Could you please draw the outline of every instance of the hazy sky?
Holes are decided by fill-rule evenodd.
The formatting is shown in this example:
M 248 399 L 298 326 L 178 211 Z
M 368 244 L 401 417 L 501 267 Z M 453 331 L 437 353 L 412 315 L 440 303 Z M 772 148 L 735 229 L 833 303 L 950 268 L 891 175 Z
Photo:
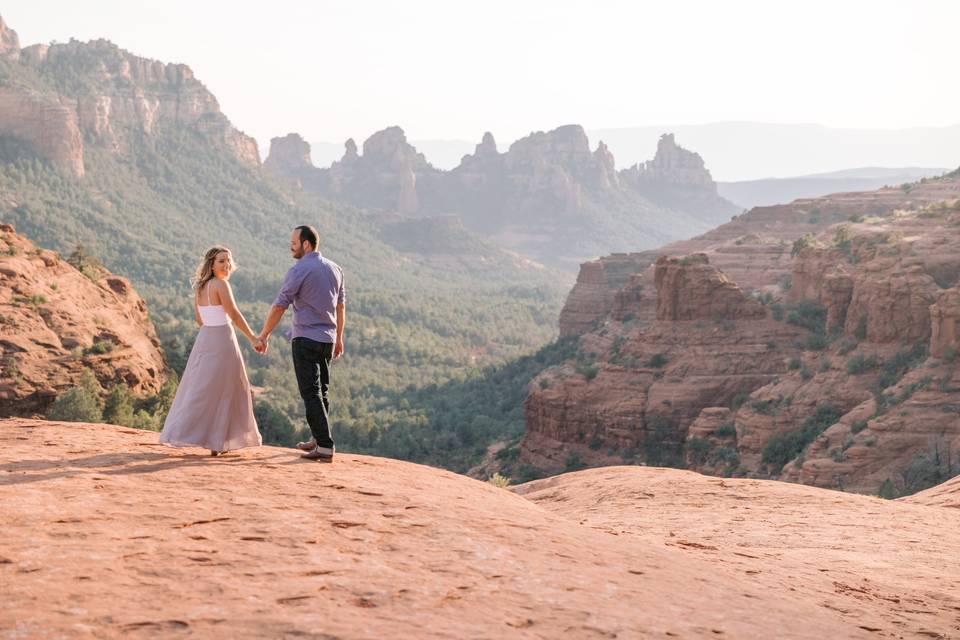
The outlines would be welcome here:
M 637 125 L 690 124 L 718 121 L 810 122 L 833 126 L 891 128 L 960 122 L 960 82 L 955 81 L 960 3 L 954 0 L 644 1 L 483 0 L 328 1 L 84 0 L 6 0 L 1 17 L 20 34 L 21 44 L 104 37 L 142 56 L 188 64 L 217 97 L 234 124 L 255 137 L 266 151 L 270 137 L 297 130 L 308 140 L 362 139 L 387 125 L 400 124 L 411 139 L 478 139 L 490 129 L 502 147 L 521 135 L 575 122 L 592 129 Z

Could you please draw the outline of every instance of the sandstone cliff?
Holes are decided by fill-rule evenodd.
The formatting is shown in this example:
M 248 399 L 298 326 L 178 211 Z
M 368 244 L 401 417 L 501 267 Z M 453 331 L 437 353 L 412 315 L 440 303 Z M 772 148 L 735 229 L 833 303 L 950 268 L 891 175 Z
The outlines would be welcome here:
M 648 294 L 652 289 L 652 272 L 643 271 L 661 255 L 686 255 L 702 251 L 732 281 L 749 290 L 786 298 L 787 292 L 783 285 L 789 282 L 794 268 L 792 244 L 807 234 L 818 234 L 835 224 L 870 215 L 889 215 L 901 208 L 920 207 L 954 198 L 956 189 L 951 181 L 930 181 L 913 187 L 908 193 L 901 189 L 889 188 L 876 191 L 833 194 L 827 197 L 797 200 L 789 204 L 757 207 L 702 235 L 668 244 L 658 249 L 638 253 L 609 255 L 581 265 L 577 283 L 568 297 L 559 321 L 561 335 L 577 335 L 612 313 L 612 306 L 584 304 L 584 300 L 614 300 L 632 275 L 623 271 L 624 255 L 636 266 L 637 279 L 632 287 L 647 285 Z M 596 274 L 609 268 L 608 264 L 622 274 L 605 285 L 599 283 Z M 802 279 L 796 287 L 805 287 Z
M 73 177 L 80 177 L 84 175 L 82 134 L 78 125 L 75 112 L 52 97 L 30 89 L 0 86 L 0 136 L 8 136 L 27 143 L 37 155 L 45 159 L 62 172 Z
M 29 144 L 35 153 L 68 174 L 79 177 L 83 175 L 83 138 L 113 150 L 122 150 L 129 134 L 152 136 L 165 127 L 188 128 L 229 149 L 241 161 L 255 165 L 260 163 L 256 142 L 235 128 L 222 112 L 216 99 L 194 76 L 190 68 L 182 64 L 168 64 L 136 56 L 105 40 L 34 45 L 20 50 L 17 36 L 0 21 L 0 79 L 4 85 L 0 95 L 0 135 L 10 136 Z
M 0 633 L 17 637 L 105 637 L 167 637 L 189 633 L 198 637 L 587 638 L 805 638 L 950 637 L 958 635 L 960 511 L 940 506 L 875 499 L 774 482 L 709 478 L 688 472 L 623 467 L 582 472 L 516 487 L 516 493 L 441 470 L 394 460 L 342 454 L 331 468 L 301 461 L 294 450 L 271 447 L 243 450 L 222 458 L 159 446 L 154 433 L 110 426 L 15 419 L 0 421 L 0 580 L 4 586 Z
M 668 208 L 694 212 L 699 216 L 717 225 L 726 221 L 737 210 L 718 195 L 717 186 L 700 155 L 685 149 L 676 144 L 673 134 L 664 134 L 660 139 L 655 156 L 652 160 L 635 165 L 620 172 L 620 180 L 649 199 Z
M 799 352 L 791 344 L 802 336 L 801 330 L 773 319 L 770 312 L 735 285 L 701 253 L 686 259 L 660 258 L 653 269 L 653 281 L 620 310 L 620 319 L 609 318 L 603 325 L 579 338 L 578 360 L 547 371 L 532 382 L 524 408 L 527 429 L 522 446 L 522 459 L 542 469 L 561 469 L 572 450 L 589 463 L 608 463 L 620 460 L 624 452 L 661 465 L 679 463 L 688 428 L 705 407 L 728 406 L 736 397 L 750 393 L 786 372 L 789 358 Z M 786 345 L 783 349 L 772 349 L 769 344 Z
M 0 344 L 2 363 L 0 374 L 0 415 L 28 415 L 44 412 L 59 393 L 75 385 L 84 371 L 92 370 L 104 388 L 120 383 L 139 395 L 158 391 L 166 375 L 166 367 L 154 328 L 148 317 L 146 304 L 126 279 L 100 270 L 90 270 L 85 275 L 52 252 L 38 248 L 14 231 L 12 226 L 0 223 Z
M 7 26 L 0 16 L 0 56 L 14 57 L 18 57 L 20 53 L 20 46 L 18 34 Z
M 299 179 L 304 172 L 309 172 L 313 167 L 310 155 L 310 145 L 299 134 L 291 133 L 286 136 L 272 138 L 268 157 L 264 164 L 264 168 L 279 175 Z
M 456 214 L 471 228 L 506 248 L 547 264 L 571 270 L 576 263 L 612 248 L 653 246 L 706 229 L 718 211 L 726 218 L 737 208 L 717 195 L 715 185 L 700 162 L 701 173 L 697 179 L 685 161 L 687 150 L 660 150 L 654 162 L 658 169 L 646 175 L 643 181 L 623 179 L 608 148 L 601 141 L 593 152 L 582 126 L 567 125 L 548 132 L 536 132 L 514 143 L 501 154 L 491 133 L 486 133 L 473 154 L 465 155 L 458 167 L 448 171 L 437 170 L 409 143 L 400 127 L 392 127 L 376 133 L 364 143 L 362 156 L 352 141 L 347 142 L 344 158 L 326 170 L 304 165 L 299 159 L 304 155 L 303 140 L 279 139 L 266 164 L 275 173 L 298 181 L 307 189 L 327 197 L 367 208 L 417 217 Z M 666 192 L 687 196 L 653 198 L 654 186 L 663 185 Z
M 898 495 L 960 472 L 960 419 L 953 360 L 958 350 L 958 293 L 960 259 L 952 248 L 960 245 L 960 182 L 955 177 L 932 180 L 909 188 L 837 195 L 751 211 L 703 236 L 631 257 L 637 272 L 606 279 L 606 269 L 626 262 L 618 255 L 586 263 L 561 315 L 561 333 L 579 340 L 577 360 L 547 371 L 531 384 L 525 409 L 527 428 L 520 460 L 551 471 L 575 464 L 608 464 L 625 458 L 656 464 L 683 464 L 709 472 L 779 478 L 834 488 Z

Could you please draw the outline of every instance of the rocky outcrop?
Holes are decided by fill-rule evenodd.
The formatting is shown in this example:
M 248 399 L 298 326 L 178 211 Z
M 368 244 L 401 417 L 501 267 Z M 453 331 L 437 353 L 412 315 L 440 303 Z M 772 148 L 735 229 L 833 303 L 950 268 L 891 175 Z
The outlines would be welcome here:
M 647 464 L 682 464 L 712 473 L 770 477 L 862 492 L 908 493 L 960 469 L 960 382 L 954 380 L 958 335 L 960 258 L 952 248 L 960 245 L 960 179 L 947 177 L 902 189 L 846 194 L 756 209 L 703 236 L 664 247 L 653 268 L 637 263 L 635 272 L 606 283 L 602 266 L 613 257 L 586 263 L 565 307 L 565 336 L 579 336 L 577 358 L 541 374 L 528 388 L 527 432 L 520 450 L 521 459 L 549 471 L 561 469 L 572 452 L 588 464 L 610 464 L 614 459 L 596 453 L 626 449 Z M 628 396 L 631 421 L 617 414 Z M 681 258 L 668 257 L 692 248 L 700 251 Z
M 449 171 L 436 170 L 408 142 L 400 127 L 385 128 L 364 142 L 362 156 L 350 141 L 343 159 L 327 169 L 308 170 L 301 166 L 268 161 L 275 172 L 300 181 L 305 188 L 332 199 L 375 210 L 419 217 L 455 214 L 461 217 L 468 228 L 484 234 L 505 248 L 549 265 L 571 270 L 581 261 L 612 249 L 651 246 L 706 229 L 706 223 L 697 213 L 718 205 L 728 215 L 736 209 L 715 195 L 696 195 L 697 205 L 676 210 L 652 201 L 633 188 L 624 185 L 610 150 L 601 141 L 593 151 L 582 127 L 569 124 L 547 132 L 536 132 L 514 142 L 505 152 L 499 152 L 493 136 L 487 131 L 473 153 L 463 156 L 460 165 Z M 670 189 L 682 191 L 693 183 L 676 183 Z
M 276 137 L 271 139 L 270 152 L 264 163 L 264 168 L 274 173 L 291 177 L 299 177 L 305 172 L 309 172 L 314 169 L 310 154 L 310 145 L 299 134 L 291 133 L 283 137 Z
M 77 41 L 51 45 L 36 67 L 37 71 L 63 86 L 67 94 L 75 97 L 75 107 L 81 128 L 109 144 L 119 144 L 119 132 L 128 129 L 151 135 L 160 127 L 169 126 L 190 127 L 226 145 L 241 161 L 259 166 L 259 156 L 255 140 L 233 128 L 222 112 L 216 99 L 195 77 L 191 69 L 185 64 L 168 64 L 136 56 L 103 39 L 84 43 Z M 87 86 L 72 84 L 83 77 L 91 80 Z M 96 75 L 90 76 L 91 63 L 97 69 Z
M 103 388 L 122 383 L 137 395 L 157 392 L 166 376 L 166 368 L 159 341 L 148 316 L 146 304 L 125 278 L 92 268 L 84 275 L 53 252 L 37 248 L 8 225 L 0 225 L 0 329 L 3 368 L 0 377 L 0 415 L 28 415 L 44 412 L 58 394 L 76 384 L 84 370 L 92 370 Z
M 717 475 L 727 472 L 740 463 L 736 450 L 736 432 L 731 410 L 727 407 L 705 407 L 689 426 L 684 444 L 684 463 L 687 468 L 697 469 L 702 472 Z
M 629 254 L 616 254 L 581 264 L 576 284 L 568 297 L 559 317 L 559 330 L 561 336 L 569 336 L 578 335 L 591 329 L 599 321 L 611 313 L 617 297 L 626 286 L 634 274 L 641 272 L 654 263 L 657 255 L 652 252 Z M 625 313 L 623 309 L 625 302 L 620 302 L 620 316 Z M 630 292 L 636 292 L 636 286 L 630 288 Z
M 655 186 L 679 185 L 716 191 L 716 186 L 700 155 L 685 149 L 676 144 L 674 134 L 663 134 L 659 140 L 656 153 L 652 160 L 639 164 L 625 171 L 623 175 L 638 185 Z
M 0 19 L 0 56 L 11 57 L 18 57 L 20 52 L 20 45 L 17 33 L 6 25 L 1 16 Z
M 65 174 L 78 178 L 84 175 L 82 136 L 73 110 L 37 92 L 19 87 L 0 87 L 0 135 L 13 137 L 27 144 L 34 153 Z
M 960 289 L 955 287 L 940 294 L 935 304 L 930 307 L 931 325 L 931 341 L 930 352 L 933 357 L 942 358 L 951 354 L 956 354 L 960 348 Z
M 886 342 L 909 343 L 928 340 L 931 332 L 929 308 L 936 298 L 939 289 L 932 277 L 918 264 L 909 265 L 899 262 L 885 264 L 881 261 L 863 270 L 855 280 L 852 297 L 847 313 L 846 329 L 853 333 L 861 319 L 866 318 L 866 338 L 873 342 Z
M 530 384 L 525 408 L 526 433 L 521 446 L 521 459 L 546 470 L 560 470 L 572 450 L 584 460 L 598 464 L 611 462 L 597 457 L 600 451 L 661 464 L 681 464 L 689 426 L 706 407 L 723 407 L 765 385 L 787 371 L 789 359 L 798 352 L 793 346 L 803 331 L 770 318 L 767 309 L 748 297 L 700 254 L 683 259 L 660 258 L 655 265 L 649 286 L 643 288 L 636 277 L 630 278 L 627 287 L 636 315 L 619 319 L 609 314 L 603 324 L 580 338 L 577 360 L 544 372 Z M 614 303 L 624 307 L 625 296 Z
M 14 58 L 22 67 L 21 73 L 36 73 L 42 78 L 32 91 L 23 89 L 23 81 L 6 87 L 0 101 L 2 129 L 0 134 L 14 136 L 28 143 L 38 154 L 69 174 L 82 176 L 82 146 L 78 146 L 80 137 L 71 132 L 77 128 L 95 142 L 114 150 L 121 150 L 130 131 L 152 136 L 165 127 L 187 127 L 226 147 L 242 162 L 258 166 L 260 162 L 256 141 L 234 128 L 209 90 L 195 78 L 191 69 L 184 64 L 166 64 L 136 56 L 105 40 L 34 45 L 19 51 L 17 35 L 0 22 L 0 55 Z M 66 145 L 67 149 L 50 150 L 55 144 Z M 25 103 L 35 108 L 30 111 L 22 111 Z M 45 131 L 42 136 L 32 133 L 38 129 Z
M 623 170 L 619 175 L 622 182 L 645 197 L 664 206 L 691 212 L 716 224 L 724 222 L 732 215 L 738 212 L 738 207 L 718 195 L 717 186 L 699 154 L 687 150 L 676 144 L 673 134 L 664 134 L 659 141 L 654 159 Z
M 274 154 L 267 160 L 268 168 L 280 175 L 300 179 L 304 187 L 327 197 L 378 211 L 395 212 L 408 215 L 421 213 L 417 180 L 425 180 L 439 174 L 407 140 L 401 128 L 394 126 L 375 133 L 363 143 L 363 154 L 358 154 L 357 146 L 351 138 L 345 144 L 345 154 L 341 160 L 333 163 L 329 169 L 315 169 L 311 162 L 307 168 L 300 163 L 295 167 L 280 158 L 272 159 Z
M 737 285 L 729 281 L 724 274 L 710 264 L 706 254 L 699 253 L 679 259 L 662 256 L 656 261 L 654 279 L 657 290 L 657 320 L 664 321 L 757 319 L 766 317 L 767 311 L 758 303 L 747 298 Z

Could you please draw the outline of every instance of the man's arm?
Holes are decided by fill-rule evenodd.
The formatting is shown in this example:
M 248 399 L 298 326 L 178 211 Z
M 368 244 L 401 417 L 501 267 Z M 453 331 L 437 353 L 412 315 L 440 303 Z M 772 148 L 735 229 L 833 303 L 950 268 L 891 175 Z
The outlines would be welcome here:
M 291 268 L 286 275 L 280 291 L 269 312 L 259 336 L 261 344 L 256 350 L 260 353 L 266 353 L 268 346 L 269 337 L 281 319 L 287 308 L 293 301 L 301 285 L 303 276 L 295 268 Z
M 337 327 L 336 336 L 336 342 L 334 348 L 333 356 L 335 359 L 340 357 L 344 351 L 343 336 L 345 320 L 345 304 L 339 303 L 336 308 Z
M 274 305 L 271 308 L 262 330 L 260 333 L 260 339 L 266 342 L 286 311 L 286 307 Z

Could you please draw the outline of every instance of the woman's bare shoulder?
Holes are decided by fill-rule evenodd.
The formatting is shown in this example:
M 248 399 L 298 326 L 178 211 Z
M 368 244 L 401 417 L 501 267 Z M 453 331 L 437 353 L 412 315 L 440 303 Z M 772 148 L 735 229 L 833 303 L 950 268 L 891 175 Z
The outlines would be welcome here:
M 224 300 L 229 300 L 232 296 L 232 289 L 226 280 L 213 279 L 208 286 L 212 287 L 210 290 L 211 294 L 215 296 L 219 303 L 222 304 Z

